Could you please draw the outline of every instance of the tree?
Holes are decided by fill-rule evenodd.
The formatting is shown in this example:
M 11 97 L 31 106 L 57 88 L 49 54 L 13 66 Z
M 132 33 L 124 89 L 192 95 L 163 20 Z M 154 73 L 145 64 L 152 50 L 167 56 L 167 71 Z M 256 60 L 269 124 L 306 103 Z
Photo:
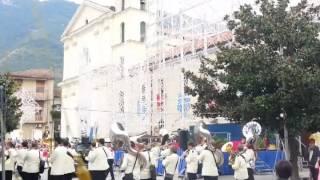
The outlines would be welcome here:
M 3 114 L 6 126 L 6 132 L 10 132 L 15 129 L 17 128 L 22 113 L 20 110 L 21 104 L 21 100 L 17 98 L 14 94 L 18 88 L 15 82 L 8 77 L 8 75 L 0 75 L 0 85 L 4 87 L 4 92 L 5 96 L 4 97 L 4 101 Z
M 193 106 L 195 114 L 202 117 L 213 118 L 219 116 L 225 117 L 232 121 L 247 122 L 254 118 L 265 127 L 271 129 L 283 132 L 284 127 L 288 129 L 289 135 L 289 145 L 290 159 L 295 167 L 294 179 L 298 178 L 297 162 L 298 150 L 295 136 L 304 130 L 313 131 L 320 129 L 320 52 L 319 27 L 315 20 L 319 13 L 319 6 L 309 5 L 306 0 L 302 0 L 297 6 L 289 8 L 289 0 L 277 0 L 276 2 L 268 0 L 258 0 L 254 7 L 250 5 L 244 5 L 231 16 L 225 16 L 229 28 L 234 34 L 234 41 L 220 46 L 215 59 L 202 58 L 199 73 L 185 72 L 185 77 L 192 82 L 186 89 L 187 93 L 197 98 L 197 102 Z M 281 113 L 286 115 L 281 118 Z

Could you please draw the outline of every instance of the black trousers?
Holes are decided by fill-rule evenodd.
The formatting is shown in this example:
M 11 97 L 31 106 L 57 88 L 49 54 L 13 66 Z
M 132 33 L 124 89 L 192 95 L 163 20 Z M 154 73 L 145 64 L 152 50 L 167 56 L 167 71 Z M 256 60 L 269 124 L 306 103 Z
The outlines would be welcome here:
M 90 170 L 91 178 L 93 180 L 105 180 L 106 178 L 106 171 L 94 171 Z
M 248 172 L 248 180 L 254 180 L 254 170 L 251 168 L 247 168 Z
M 60 175 L 49 175 L 49 178 L 47 179 L 52 180 L 72 180 L 73 175 L 71 172 L 70 174 Z
M 318 172 L 319 173 L 317 168 L 313 167 L 309 167 L 312 179 L 313 180 L 317 180 L 318 176 Z
M 110 171 L 111 179 L 114 180 L 115 179 L 114 176 L 113 163 L 114 165 L 114 159 L 108 159 L 108 162 L 109 168 L 106 173 L 106 176 L 107 178 Z
M 39 173 L 28 173 L 24 172 L 24 179 L 22 180 L 38 180 L 39 178 Z
M 6 180 L 12 180 L 12 171 L 5 171 L 5 174 Z M 1 170 L 0 173 L 0 180 L 2 180 L 2 174 L 1 176 L 2 172 Z
M 197 178 L 197 174 L 195 173 L 187 173 L 188 180 L 196 180 Z
M 218 180 L 218 176 L 203 176 L 204 180 Z

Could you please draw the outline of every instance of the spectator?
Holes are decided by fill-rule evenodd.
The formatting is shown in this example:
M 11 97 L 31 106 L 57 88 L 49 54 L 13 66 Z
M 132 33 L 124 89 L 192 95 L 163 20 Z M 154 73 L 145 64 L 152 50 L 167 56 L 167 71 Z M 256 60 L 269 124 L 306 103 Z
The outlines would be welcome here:
M 292 166 L 290 162 L 289 161 L 281 160 L 283 161 L 279 161 L 276 165 L 276 173 L 278 180 L 287 180 L 291 177 L 292 173 Z
M 309 166 L 311 177 L 312 180 L 317 180 L 318 176 L 318 171 L 315 167 L 316 164 L 320 155 L 319 148 L 315 145 L 315 141 L 314 139 L 310 139 L 309 144 L 309 154 L 308 158 Z

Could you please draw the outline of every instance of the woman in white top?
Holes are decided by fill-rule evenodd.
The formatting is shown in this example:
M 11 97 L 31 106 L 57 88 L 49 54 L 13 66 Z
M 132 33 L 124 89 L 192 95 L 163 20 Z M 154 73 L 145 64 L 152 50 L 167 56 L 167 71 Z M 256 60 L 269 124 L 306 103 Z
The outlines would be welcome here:
M 255 153 L 254 148 L 252 144 L 248 144 L 246 149 L 243 155 L 245 158 L 247 165 L 248 175 L 248 177 L 249 175 L 248 180 L 254 180 L 254 173 L 256 158 L 256 151 Z
M 165 176 L 164 180 L 170 180 L 174 179 L 179 161 L 179 156 L 177 154 L 177 149 L 173 146 L 171 146 L 170 149 L 171 154 L 166 157 L 163 161 L 162 163 L 165 168 Z
M 147 163 L 144 169 L 141 170 L 140 175 L 140 180 L 152 180 L 151 174 L 150 171 L 151 171 L 150 167 L 153 166 L 155 167 L 155 163 L 156 161 L 153 155 L 148 148 L 144 146 L 144 151 L 142 153 L 145 158 L 147 161 Z
M 37 144 L 36 142 L 32 142 L 31 147 L 31 149 L 27 151 L 24 160 L 23 167 L 22 171 L 24 172 L 24 180 L 38 180 L 39 176 L 40 157 L 40 153 L 38 149 L 37 148 Z
M 232 166 L 233 170 L 234 168 L 234 178 L 237 180 L 244 180 L 248 179 L 247 163 L 246 162 L 244 155 L 243 156 L 244 147 L 243 145 L 239 145 L 238 148 L 238 154 L 237 154 L 233 165 Z
M 201 173 L 204 179 L 205 180 L 218 180 L 218 170 L 215 159 L 214 154 L 212 151 L 207 148 L 203 149 L 198 157 L 198 161 L 202 162 L 202 168 Z
M 188 178 L 188 180 L 195 180 L 197 179 L 198 161 L 197 156 L 198 158 L 198 154 L 195 149 L 193 143 L 189 143 L 188 145 L 188 149 L 186 153 L 186 157 L 185 159 L 187 164 L 187 168 L 186 170 Z
M 106 173 L 108 168 L 109 170 L 108 159 L 106 153 L 106 151 L 102 145 L 102 144 L 99 143 L 98 147 L 96 147 L 96 142 L 92 143 L 92 148 L 88 155 L 87 159 L 88 161 L 88 170 L 90 171 L 91 177 L 94 180 L 105 180 L 106 178 Z

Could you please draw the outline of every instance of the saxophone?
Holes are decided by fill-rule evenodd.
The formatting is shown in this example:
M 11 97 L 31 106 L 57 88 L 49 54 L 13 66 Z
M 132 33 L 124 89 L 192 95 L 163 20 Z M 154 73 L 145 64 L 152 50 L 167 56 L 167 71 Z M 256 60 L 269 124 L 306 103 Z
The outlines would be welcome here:
M 76 164 L 76 174 L 79 180 L 91 180 L 91 176 L 81 156 L 76 156 L 75 155 L 74 160 Z

